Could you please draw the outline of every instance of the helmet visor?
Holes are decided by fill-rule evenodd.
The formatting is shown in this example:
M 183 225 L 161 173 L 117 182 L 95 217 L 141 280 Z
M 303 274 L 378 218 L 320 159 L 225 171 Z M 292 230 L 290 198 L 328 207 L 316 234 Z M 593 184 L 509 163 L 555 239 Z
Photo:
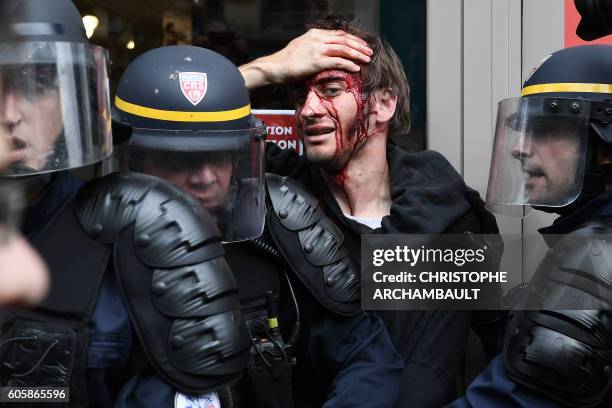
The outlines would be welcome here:
M 265 127 L 235 131 L 188 131 L 148 130 L 134 129 L 134 137 L 138 134 L 146 138 L 136 137 L 129 142 L 121 164 L 124 169 L 149 174 L 169 181 L 197 199 L 216 221 L 225 242 L 233 242 L 256 238 L 263 233 L 265 215 L 263 153 Z M 146 146 L 146 140 L 155 142 Z
M 0 125 L 10 138 L 13 163 L 7 174 L 16 176 L 38 174 L 84 166 L 101 160 L 108 156 L 112 150 L 109 94 L 107 69 L 108 65 L 107 52 L 102 48 L 81 43 L 57 42 L 10 42 L 0 44 Z
M 581 192 L 585 168 L 590 106 L 588 101 L 577 99 L 534 97 L 505 99 L 499 103 L 496 131 L 486 201 L 487 207 L 497 213 L 513 216 L 524 216 L 522 206 L 563 207 L 573 202 Z

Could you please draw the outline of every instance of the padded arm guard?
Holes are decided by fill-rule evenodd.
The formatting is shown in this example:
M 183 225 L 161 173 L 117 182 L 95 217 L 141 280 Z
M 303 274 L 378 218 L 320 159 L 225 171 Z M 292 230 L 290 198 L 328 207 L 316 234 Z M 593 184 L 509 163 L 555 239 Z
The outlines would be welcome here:
M 509 327 L 504 349 L 504 360 L 509 375 L 514 380 L 568 406 L 581 407 L 591 407 L 600 404 L 611 388 L 612 370 L 612 271 L 612 245 L 609 239 L 612 234 L 610 227 L 601 223 L 595 223 L 566 235 L 549 252 L 538 269 L 530 287 L 531 291 L 523 308 L 530 309 L 518 312 Z
M 77 215 L 84 229 L 100 243 L 114 246 L 113 255 L 115 271 L 132 323 L 150 363 L 160 377 L 184 393 L 203 393 L 237 380 L 245 368 L 249 357 L 249 339 L 239 307 L 238 288 L 233 275 L 225 260 L 220 234 L 212 221 L 199 204 L 170 184 L 154 177 L 138 174 L 120 173 L 95 180 L 81 189 L 76 202 Z
M 295 181 L 272 174 L 266 174 L 266 180 L 268 195 L 273 211 L 268 211 L 268 227 L 279 250 L 300 279 L 320 303 L 329 310 L 339 315 L 352 315 L 360 310 L 360 283 L 356 266 L 350 257 L 347 248 L 343 245 L 344 235 L 340 230 L 323 212 L 316 199 Z

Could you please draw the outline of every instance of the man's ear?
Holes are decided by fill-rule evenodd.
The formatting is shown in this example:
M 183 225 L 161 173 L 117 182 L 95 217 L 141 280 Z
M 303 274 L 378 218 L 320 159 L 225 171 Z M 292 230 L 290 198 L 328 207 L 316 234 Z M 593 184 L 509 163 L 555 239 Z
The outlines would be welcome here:
M 397 96 L 389 87 L 374 91 L 374 101 L 372 111 L 377 123 L 384 124 L 389 123 L 395 114 L 397 103 Z

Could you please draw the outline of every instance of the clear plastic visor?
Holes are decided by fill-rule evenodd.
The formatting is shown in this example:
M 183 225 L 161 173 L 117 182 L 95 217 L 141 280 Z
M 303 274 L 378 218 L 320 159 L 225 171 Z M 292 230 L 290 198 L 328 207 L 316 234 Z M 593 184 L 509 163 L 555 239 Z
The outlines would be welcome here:
M 502 100 L 499 105 L 493 153 L 486 199 L 487 207 L 493 211 L 501 214 L 520 217 L 528 215 L 521 206 L 563 207 L 574 201 L 581 191 L 584 176 L 590 108 L 590 102 L 578 99 L 539 97 L 526 97 Z
M 134 129 L 132 138 L 123 149 L 120 167 L 124 170 L 146 173 L 172 182 L 182 190 L 196 198 L 215 220 L 222 234 L 223 242 L 234 242 L 256 238 L 262 234 L 265 220 L 263 153 L 265 127 L 235 131 L 179 131 Z
M 102 160 L 112 152 L 110 107 L 107 70 L 108 64 L 107 52 L 103 48 L 80 43 L 58 42 L 10 42 L 0 44 L 0 132 L 8 136 L 11 146 L 11 165 L 8 174 L 14 176 L 38 174 L 80 167 Z

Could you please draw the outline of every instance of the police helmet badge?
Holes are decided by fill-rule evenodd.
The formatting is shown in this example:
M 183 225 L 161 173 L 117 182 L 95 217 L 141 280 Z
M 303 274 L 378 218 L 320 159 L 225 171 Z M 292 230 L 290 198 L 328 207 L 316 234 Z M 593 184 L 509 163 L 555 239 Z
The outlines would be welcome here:
M 201 102 L 205 95 L 207 90 L 207 74 L 198 72 L 183 72 L 179 74 L 180 85 L 183 94 L 195 107 Z

